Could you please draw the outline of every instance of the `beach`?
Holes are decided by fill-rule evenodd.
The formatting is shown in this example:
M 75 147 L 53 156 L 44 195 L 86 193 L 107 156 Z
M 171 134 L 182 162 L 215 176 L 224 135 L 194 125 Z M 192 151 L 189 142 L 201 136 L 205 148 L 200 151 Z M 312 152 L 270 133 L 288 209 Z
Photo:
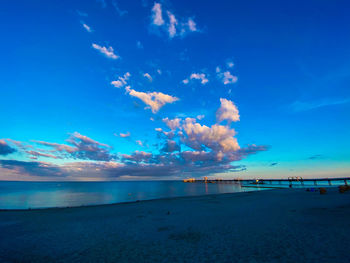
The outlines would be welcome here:
M 108 205 L 68 208 L 53 208 L 49 209 L 0 211 L 0 262 L 350 262 L 350 192 L 340 194 L 337 188 L 332 188 L 323 195 L 317 192 L 308 192 L 304 189 L 284 189 L 190 197 L 182 197 Z

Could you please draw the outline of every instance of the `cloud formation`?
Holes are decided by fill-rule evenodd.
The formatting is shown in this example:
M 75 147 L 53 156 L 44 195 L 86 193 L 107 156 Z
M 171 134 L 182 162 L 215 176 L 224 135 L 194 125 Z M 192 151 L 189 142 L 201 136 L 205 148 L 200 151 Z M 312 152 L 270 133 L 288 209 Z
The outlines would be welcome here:
M 200 83 L 204 85 L 205 84 L 209 82 L 209 80 L 207 79 L 205 74 L 203 73 L 192 73 L 189 78 L 183 80 L 184 85 L 189 83 L 189 80 L 196 79 L 196 80 L 200 80 Z
M 129 72 L 126 72 L 123 76 L 119 76 L 117 80 L 112 81 L 111 84 L 112 85 L 117 88 L 120 88 L 125 86 L 126 84 L 127 86 L 127 81 L 128 81 L 131 75 Z
M 229 122 L 236 122 L 240 120 L 239 112 L 236 106 L 232 101 L 222 98 L 220 98 L 221 107 L 217 110 L 216 115 L 217 122 L 219 123 L 225 120 L 226 120 Z
M 221 69 L 218 65 L 216 68 L 216 70 L 217 76 L 220 81 L 225 85 L 232 84 L 236 83 L 238 79 L 236 75 L 235 77 L 229 70 L 223 71 Z M 233 62 L 228 62 L 227 65 L 228 68 L 232 68 L 234 66 Z
M 131 96 L 138 98 L 144 102 L 149 107 L 145 107 L 151 109 L 153 113 L 157 113 L 165 104 L 172 103 L 177 101 L 180 100 L 176 97 L 159 92 L 140 92 L 130 88 L 130 86 L 126 86 L 126 92 Z
M 7 143 L 4 139 L 0 139 L 0 155 L 6 155 L 16 152 L 16 149 L 11 147 Z
M 118 59 L 120 57 L 114 53 L 114 49 L 111 46 L 107 48 L 103 46 L 101 46 L 97 44 L 93 43 L 92 46 L 93 48 L 97 50 L 101 53 L 103 54 L 108 58 L 114 59 Z
M 76 132 L 70 135 L 65 144 L 53 143 L 42 141 L 33 141 L 37 144 L 44 146 L 46 149 L 39 150 L 30 145 L 26 146 L 21 142 L 11 140 L 11 143 L 27 154 L 31 158 L 60 158 L 64 161 L 59 165 L 51 163 L 38 161 L 16 161 L 0 160 L 0 169 L 5 169 L 5 173 L 22 174 L 33 176 L 46 176 L 58 179 L 64 177 L 76 178 L 83 177 L 91 177 L 101 180 L 126 177 L 149 178 L 171 177 L 208 175 L 214 173 L 235 172 L 245 170 L 245 166 L 232 164 L 248 156 L 269 149 L 263 145 L 249 145 L 241 148 L 235 137 L 236 131 L 230 127 L 231 122 L 239 120 L 238 110 L 233 102 L 226 99 L 220 99 L 221 105 L 216 113 L 218 121 L 228 120 L 227 125 L 214 124 L 209 126 L 199 123 L 201 118 L 163 118 L 162 121 L 171 131 L 165 131 L 161 128 L 157 128 L 159 143 L 157 143 L 158 151 L 154 152 L 136 151 L 129 154 L 111 154 L 112 147 Z M 121 133 L 120 137 L 129 137 L 130 133 Z M 7 141 L 1 140 L 0 144 L 3 148 Z M 143 142 L 139 140 L 135 142 L 143 147 Z

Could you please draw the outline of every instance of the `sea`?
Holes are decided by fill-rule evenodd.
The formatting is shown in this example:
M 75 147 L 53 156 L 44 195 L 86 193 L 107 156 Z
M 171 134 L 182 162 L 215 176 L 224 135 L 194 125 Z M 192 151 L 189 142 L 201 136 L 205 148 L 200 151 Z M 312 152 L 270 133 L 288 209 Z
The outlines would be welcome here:
M 31 209 L 61 207 L 71 207 L 108 204 L 146 200 L 175 197 L 204 195 L 250 191 L 260 189 L 256 189 L 242 187 L 239 183 L 185 183 L 181 181 L 124 181 L 102 182 L 29 182 L 7 181 L 0 181 L 0 209 Z

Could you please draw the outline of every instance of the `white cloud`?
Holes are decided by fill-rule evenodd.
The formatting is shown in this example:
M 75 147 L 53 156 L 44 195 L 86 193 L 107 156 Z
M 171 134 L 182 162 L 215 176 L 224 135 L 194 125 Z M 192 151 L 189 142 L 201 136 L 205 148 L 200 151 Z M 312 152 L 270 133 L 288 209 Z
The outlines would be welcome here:
M 189 82 L 189 79 L 196 79 L 201 81 L 201 84 L 206 84 L 209 80 L 207 79 L 205 74 L 203 73 L 192 73 L 189 78 L 182 81 L 184 84 L 188 84 Z
M 136 97 L 143 101 L 149 107 L 145 107 L 151 109 L 153 113 L 157 113 L 160 109 L 162 107 L 166 104 L 168 103 L 172 103 L 179 100 L 178 98 L 173 96 L 169 95 L 159 92 L 139 92 L 130 88 L 130 86 L 126 86 L 126 92 L 131 96 Z
M 230 71 L 226 71 L 222 73 L 218 73 L 218 77 L 220 78 L 224 85 L 231 84 L 232 84 L 236 83 L 238 79 L 237 76 L 232 75 Z
M 184 123 L 182 126 L 184 133 L 183 142 L 188 146 L 196 150 L 203 150 L 203 145 L 217 152 L 219 151 L 226 152 L 236 151 L 240 148 L 238 144 L 237 139 L 234 137 L 236 133 L 234 129 L 226 126 L 215 124 L 210 127 L 197 123 L 196 119 L 190 118 L 186 118 Z
M 150 74 L 149 73 L 146 73 L 142 75 L 149 80 L 151 83 L 153 80 Z
M 92 47 L 97 50 L 103 54 L 107 57 L 113 59 L 117 59 L 120 57 L 114 53 L 114 49 L 111 46 L 107 48 L 103 46 L 98 46 L 100 45 L 94 43 L 93 42 Z
M 121 77 L 118 77 L 118 80 L 112 81 L 111 83 L 114 87 L 119 88 L 124 87 L 127 83 L 127 81 L 131 75 L 128 71 L 127 73 L 123 74 L 125 75 Z
M 232 101 L 222 98 L 220 98 L 221 105 L 219 109 L 217 110 L 216 115 L 217 122 L 219 123 L 225 120 L 229 121 L 230 122 L 235 122 L 240 120 L 239 112 L 236 106 Z
M 128 11 L 120 9 L 116 1 L 112 1 L 112 4 L 115 10 L 116 10 L 120 17 L 121 16 L 125 15 L 129 12 Z
M 159 3 L 154 3 L 154 5 L 152 9 L 152 14 L 153 24 L 159 26 L 160 26 L 164 24 L 164 21 L 162 17 L 162 11 L 161 4 Z

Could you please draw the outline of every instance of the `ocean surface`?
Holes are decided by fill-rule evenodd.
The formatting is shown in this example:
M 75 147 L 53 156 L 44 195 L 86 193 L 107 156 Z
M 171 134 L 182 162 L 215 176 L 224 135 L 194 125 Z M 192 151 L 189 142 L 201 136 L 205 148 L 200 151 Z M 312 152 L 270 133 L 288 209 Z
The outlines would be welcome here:
M 241 192 L 256 190 L 258 189 L 247 188 L 241 187 L 240 184 L 232 183 L 225 184 L 221 183 L 217 184 L 207 183 L 185 183 L 181 181 L 129 181 L 107 182 L 16 182 L 0 181 L 0 209 L 24 209 L 35 208 L 68 207 L 106 204 L 163 198 L 171 197 L 190 196 L 212 194 Z

